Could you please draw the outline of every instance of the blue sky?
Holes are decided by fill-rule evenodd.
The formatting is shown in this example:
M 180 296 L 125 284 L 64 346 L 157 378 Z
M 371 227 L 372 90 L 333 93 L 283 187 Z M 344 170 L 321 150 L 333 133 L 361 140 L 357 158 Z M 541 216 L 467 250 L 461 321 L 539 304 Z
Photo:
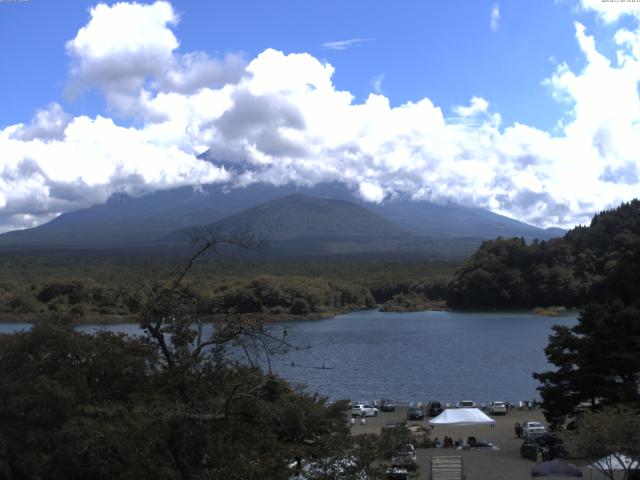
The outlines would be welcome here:
M 562 111 L 541 82 L 555 70 L 554 57 L 576 67 L 584 63 L 574 38 L 573 23 L 577 18 L 591 28 L 601 28 L 592 13 L 576 12 L 572 2 L 521 0 L 499 2 L 500 18 L 496 32 L 490 29 L 490 17 L 495 1 L 454 2 L 410 1 L 253 1 L 239 0 L 232 2 L 215 1 L 209 2 L 177 1 L 171 2 L 182 17 L 175 31 L 181 43 L 179 51 L 203 50 L 212 53 L 242 52 L 250 59 L 268 47 L 287 52 L 308 52 L 331 63 L 337 69 L 333 80 L 338 88 L 349 90 L 361 101 L 372 91 L 374 78 L 383 75 L 381 89 L 395 105 L 428 97 L 445 109 L 466 102 L 473 95 L 483 96 L 498 108 L 507 124 L 515 121 L 552 129 Z M 0 116 L 0 125 L 29 121 L 35 109 L 55 100 L 64 103 L 65 109 L 72 113 L 100 112 L 105 103 L 96 95 L 66 103 L 62 93 L 68 76 L 68 59 L 64 46 L 89 19 L 88 9 L 98 3 L 72 0 L 63 7 L 59 3 L 32 0 L 27 3 L 0 4 L 0 52 L 5 70 L 12 73 L 2 77 L 3 106 Z M 345 50 L 331 50 L 322 44 L 360 38 Z
M 541 225 L 571 225 L 584 221 L 594 211 L 630 198 L 638 185 L 638 161 L 633 152 L 638 99 L 638 6 L 606 4 L 596 0 L 517 0 L 457 2 L 413 1 L 174 1 L 169 3 L 107 4 L 96 10 L 97 2 L 0 2 L 0 57 L 2 61 L 0 125 L 0 167 L 0 231 L 39 224 L 63 212 L 103 201 L 116 190 L 134 194 L 191 183 L 222 181 L 242 186 L 253 181 L 312 183 L 338 180 L 347 183 L 364 199 L 389 202 L 397 194 L 480 206 Z M 217 158 L 242 162 L 250 170 L 239 179 L 194 159 L 193 154 L 210 147 Z M 578 170 L 583 189 L 571 185 L 567 175 Z M 620 116 L 599 110 L 608 106 L 632 111 Z M 133 17 L 145 35 L 124 26 Z

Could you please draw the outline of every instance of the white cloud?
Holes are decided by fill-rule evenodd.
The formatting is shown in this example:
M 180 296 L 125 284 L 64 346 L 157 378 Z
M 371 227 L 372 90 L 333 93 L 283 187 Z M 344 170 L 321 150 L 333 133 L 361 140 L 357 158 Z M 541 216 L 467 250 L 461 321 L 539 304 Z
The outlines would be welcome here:
M 174 146 L 167 146 L 149 140 L 147 130 L 118 127 L 111 119 L 100 117 L 93 119 L 86 117 L 76 117 L 66 126 L 64 138 L 46 141 L 40 139 L 20 140 L 15 138 L 16 126 L 6 128 L 0 134 L 0 149 L 3 153 L 0 185 L 0 231 L 13 227 L 28 226 L 35 222 L 47 220 L 57 213 L 84 207 L 105 201 L 113 192 L 126 192 L 134 195 L 148 191 L 176 186 L 227 180 L 227 174 L 206 161 L 202 161 Z M 27 223 L 11 225 L 8 221 L 9 216 L 15 222 L 22 218 Z
M 489 103 L 483 98 L 474 96 L 472 97 L 470 106 L 466 107 L 462 106 L 454 106 L 453 111 L 462 117 L 469 117 L 478 115 L 487 112 L 489 107 Z
M 72 98 L 89 88 L 96 87 L 104 93 L 109 104 L 119 112 L 127 115 L 137 113 L 137 99 L 148 78 L 160 75 L 169 68 L 173 62 L 173 52 L 180 44 L 168 26 L 177 24 L 178 18 L 169 2 L 157 2 L 151 5 L 121 2 L 111 6 L 100 4 L 90 10 L 91 19 L 88 24 L 80 29 L 75 38 L 67 42 L 66 49 L 72 60 L 70 80 L 67 91 Z
M 498 30 L 500 18 L 500 9 L 499 2 L 498 4 L 497 2 L 493 4 L 490 16 L 490 28 L 494 33 Z
M 65 128 L 70 120 L 70 116 L 64 112 L 61 106 L 57 103 L 52 103 L 45 109 L 37 110 L 29 125 L 19 125 L 12 134 L 12 137 L 21 140 L 27 140 L 40 139 L 44 140 L 59 139 L 63 136 Z
M 362 182 L 359 186 L 359 193 L 363 199 L 372 202 L 378 203 L 382 202 L 385 198 L 385 193 L 383 189 L 378 185 L 373 183 L 366 182 Z
M 240 81 L 245 72 L 246 63 L 241 55 L 235 54 L 229 54 L 222 60 L 211 58 L 204 52 L 185 53 L 181 58 L 176 58 L 174 64 L 160 81 L 160 89 L 186 94 L 193 93 L 205 87 L 218 87 L 228 84 L 234 84 Z
M 158 91 L 165 92 L 192 93 L 204 87 L 218 87 L 230 83 L 237 83 L 245 72 L 246 63 L 240 55 L 230 54 L 221 60 L 209 57 L 205 52 L 191 52 L 184 55 L 175 54 L 179 42 L 171 28 L 179 23 L 179 17 L 167 1 L 157 1 L 150 5 L 120 2 L 111 6 L 100 4 L 90 10 L 91 18 L 87 25 L 81 28 L 74 39 L 67 42 L 66 50 L 72 62 L 67 94 L 72 99 L 91 88 L 97 88 L 105 95 L 108 105 L 117 113 L 123 116 L 143 117 L 152 113 L 144 103 Z M 159 119 L 149 116 L 150 121 Z
M 383 93 L 382 88 L 382 84 L 384 80 L 385 76 L 385 74 L 379 74 L 374 76 L 371 82 L 372 84 L 373 89 L 376 94 L 381 94 Z
M 342 51 L 362 43 L 372 41 L 372 39 L 368 38 L 353 38 L 351 39 L 335 41 L 331 41 L 323 43 L 322 46 L 327 49 Z
M 596 12 L 601 19 L 607 23 L 613 23 L 619 20 L 623 16 L 628 15 L 640 18 L 640 3 L 629 0 L 624 1 L 616 0 L 580 0 L 580 3 L 583 9 Z
M 269 48 L 245 64 L 243 57 L 231 55 L 219 60 L 199 51 L 177 55 L 178 41 L 170 29 L 179 21 L 169 4 L 160 2 L 151 5 L 127 4 L 101 5 L 92 10 L 91 20 L 66 47 L 72 59 L 70 84 L 99 90 L 121 115 L 135 116 L 140 121 L 127 129 L 108 117 L 68 117 L 56 103 L 36 113 L 30 125 L 17 124 L 0 129 L 0 230 L 36 224 L 64 211 L 103 201 L 113 192 L 139 193 L 153 189 L 226 180 L 242 185 L 257 182 L 310 184 L 340 180 L 368 201 L 380 202 L 399 194 L 436 201 L 450 201 L 487 208 L 541 225 L 570 225 L 588 220 L 593 212 L 632 198 L 640 191 L 640 100 L 637 87 L 640 76 L 640 31 L 620 29 L 614 37 L 619 51 L 615 65 L 598 51 L 597 44 L 582 25 L 576 23 L 576 40 L 587 62 L 583 70 L 575 72 L 562 62 L 545 84 L 567 109 L 565 118 L 554 134 L 518 123 L 505 125 L 486 99 L 473 95 L 467 105 L 454 106 L 452 119 L 428 98 L 394 107 L 379 91 L 357 104 L 351 92 L 338 90 L 332 82 L 334 67 L 306 53 L 287 54 Z M 226 173 L 194 155 L 210 147 L 212 157 L 239 166 Z M 113 42 L 106 37 L 109 27 L 123 23 Z M 126 25 L 141 16 L 143 35 Z

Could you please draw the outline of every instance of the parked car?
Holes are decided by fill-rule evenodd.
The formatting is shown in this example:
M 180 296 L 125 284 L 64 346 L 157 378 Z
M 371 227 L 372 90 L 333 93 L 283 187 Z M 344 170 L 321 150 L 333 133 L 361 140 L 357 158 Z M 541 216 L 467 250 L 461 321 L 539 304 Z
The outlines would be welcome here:
M 417 458 L 415 449 L 412 444 L 409 444 L 404 447 L 396 450 L 391 457 L 391 466 L 393 467 L 404 468 L 408 470 L 417 470 Z
M 380 402 L 380 410 L 384 412 L 391 412 L 395 411 L 396 407 L 395 403 L 392 400 L 388 399 L 382 399 Z
M 566 445 L 562 439 L 554 435 L 547 432 L 538 438 L 538 442 L 548 449 L 551 458 L 565 458 L 569 457 L 569 450 Z
M 378 408 L 369 406 L 364 404 L 354 404 L 351 410 L 353 416 L 360 416 L 358 417 L 365 416 L 367 417 L 372 416 L 378 416 L 379 412 Z
M 522 435 L 526 437 L 531 436 L 540 435 L 544 434 L 546 430 L 542 423 L 535 421 L 527 421 L 522 424 Z
M 568 450 L 562 439 L 546 432 L 538 437 L 530 437 L 525 440 L 521 447 L 520 451 L 522 458 L 528 458 L 535 461 L 539 450 L 542 450 L 544 460 L 551 460 L 557 458 L 566 458 L 568 455 Z
M 461 402 L 460 400 L 458 407 L 461 408 L 475 408 L 476 406 L 475 402 L 470 400 L 462 400 Z
M 409 473 L 406 468 L 394 467 L 390 467 L 386 469 L 386 480 L 409 480 Z
M 495 401 L 490 403 L 489 404 L 488 409 L 490 414 L 497 415 L 506 415 L 507 413 L 507 407 L 504 401 Z
M 410 407 L 407 413 L 407 420 L 423 420 L 425 415 L 424 416 L 424 412 L 421 408 L 415 407 Z
M 437 401 L 435 401 L 430 403 L 429 407 L 428 414 L 431 417 L 435 417 L 441 414 L 443 410 L 441 403 Z
M 536 442 L 532 440 L 525 440 L 521 447 L 520 452 L 522 458 L 527 458 L 535 461 L 537 458 L 538 451 L 543 448 Z

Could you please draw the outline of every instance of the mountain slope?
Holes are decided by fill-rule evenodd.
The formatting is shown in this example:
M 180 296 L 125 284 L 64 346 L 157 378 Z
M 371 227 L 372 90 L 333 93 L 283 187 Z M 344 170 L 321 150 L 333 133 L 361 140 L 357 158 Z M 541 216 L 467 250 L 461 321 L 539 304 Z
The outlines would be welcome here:
M 387 218 L 392 219 L 400 226 L 416 233 L 441 237 L 471 237 L 491 239 L 499 236 L 508 237 L 518 237 L 546 239 L 556 236 L 553 232 L 547 232 L 542 229 L 483 209 L 466 207 L 451 203 L 439 204 L 402 199 L 368 207 L 373 211 Z
M 211 204 L 203 193 L 194 191 L 190 186 L 182 188 L 156 192 L 137 198 L 133 198 L 122 194 L 114 195 L 104 204 L 93 206 L 89 208 L 63 214 L 49 222 L 34 228 L 10 232 L 0 236 L 0 245 L 18 245 L 24 247 L 36 247 L 97 248 L 142 245 L 174 229 L 198 223 L 215 221 L 227 215 L 214 204 Z
M 481 209 L 449 204 L 440 205 L 401 197 L 381 204 L 368 203 L 356 198 L 348 187 L 338 183 L 320 184 L 310 188 L 291 185 L 279 186 L 258 183 L 242 188 L 230 188 L 226 185 L 204 185 L 199 189 L 185 187 L 151 193 L 134 198 L 122 194 L 114 195 L 104 204 L 64 214 L 46 224 L 33 228 L 0 235 L 0 245 L 24 249 L 33 248 L 107 248 L 142 247 L 172 232 L 189 226 L 209 224 L 256 206 L 290 194 L 301 193 L 316 197 L 340 200 L 363 207 L 408 232 L 437 239 L 467 238 L 490 239 L 499 236 L 547 239 L 562 233 L 556 229 L 545 230 Z M 289 223 L 287 229 L 293 231 L 295 226 Z M 304 223 L 305 217 L 298 217 L 298 221 Z M 337 207 L 333 213 L 339 215 Z
M 291 194 L 261 204 L 230 216 L 209 226 L 215 230 L 225 232 L 237 232 L 248 231 L 265 236 L 272 241 L 278 241 L 317 238 L 333 238 L 358 237 L 373 240 L 383 237 L 403 234 L 402 230 L 390 221 L 356 204 L 343 200 L 317 198 L 302 194 Z M 169 235 L 162 240 L 170 241 L 185 238 L 183 229 Z
M 212 224 L 196 227 L 203 232 L 211 231 L 223 236 L 238 234 L 241 239 L 246 232 L 267 240 L 267 246 L 256 252 L 240 252 L 234 249 L 229 251 L 244 258 L 263 259 L 326 258 L 337 259 L 372 259 L 395 261 L 412 261 L 417 258 L 444 259 L 462 259 L 476 249 L 482 240 L 476 237 L 436 238 L 408 232 L 386 219 L 355 203 L 343 200 L 317 198 L 302 194 L 290 194 L 242 211 Z M 158 244 L 167 247 L 184 247 L 190 244 L 194 227 L 179 230 L 159 239 Z

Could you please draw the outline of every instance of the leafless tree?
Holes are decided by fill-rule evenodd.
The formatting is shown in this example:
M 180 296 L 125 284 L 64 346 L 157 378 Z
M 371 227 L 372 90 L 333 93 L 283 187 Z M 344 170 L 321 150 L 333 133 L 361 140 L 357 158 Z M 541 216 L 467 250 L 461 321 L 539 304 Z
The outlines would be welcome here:
M 198 261 L 222 253 L 228 253 L 230 249 L 246 251 L 259 251 L 266 245 L 266 237 L 244 230 L 228 233 L 208 228 L 191 230 L 193 248 L 187 257 L 174 270 L 169 281 L 163 283 L 153 279 L 134 288 L 124 287 L 118 292 L 138 307 L 140 327 L 157 346 L 168 369 L 181 365 L 195 365 L 206 351 L 221 358 L 229 347 L 243 353 L 245 361 L 254 366 L 261 355 L 265 357 L 269 373 L 271 369 L 271 355 L 296 347 L 289 343 L 286 334 L 276 336 L 266 329 L 260 315 L 247 315 L 227 314 L 215 319 L 213 333 L 205 338 L 203 326 L 206 321 L 211 321 L 211 316 L 203 315 L 199 308 L 197 295 L 183 283 Z

